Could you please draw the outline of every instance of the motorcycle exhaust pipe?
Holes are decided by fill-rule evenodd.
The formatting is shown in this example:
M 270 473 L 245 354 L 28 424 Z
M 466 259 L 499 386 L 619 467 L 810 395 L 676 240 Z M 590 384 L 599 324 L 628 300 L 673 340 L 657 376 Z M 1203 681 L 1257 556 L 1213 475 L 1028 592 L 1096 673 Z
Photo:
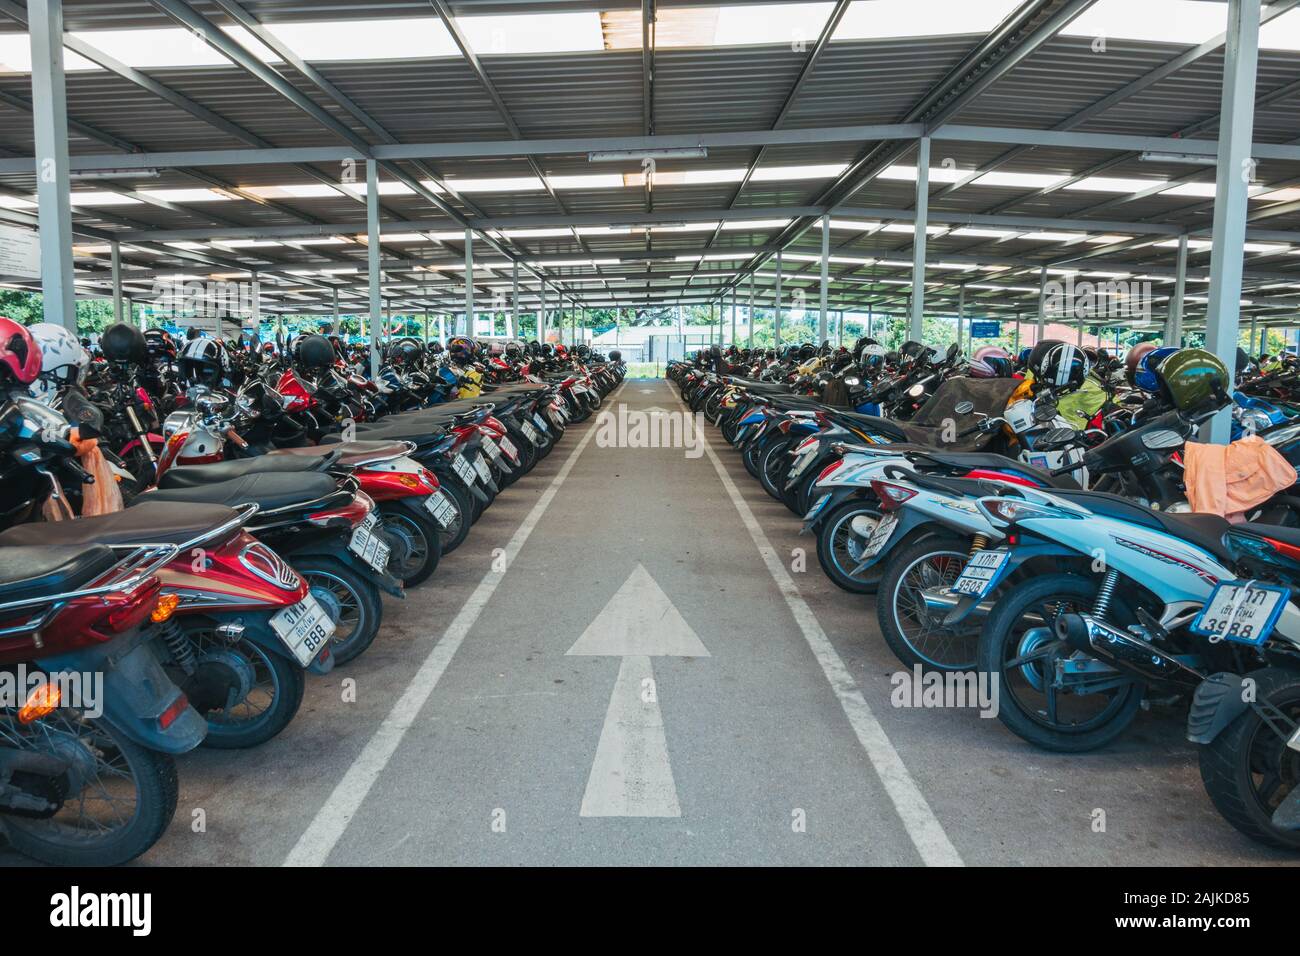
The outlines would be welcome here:
M 1097 620 L 1088 614 L 1068 613 L 1058 617 L 1055 627 L 1057 637 L 1074 648 L 1123 666 L 1144 676 L 1157 680 L 1193 680 L 1199 684 L 1205 676 L 1168 653 L 1134 635 Z

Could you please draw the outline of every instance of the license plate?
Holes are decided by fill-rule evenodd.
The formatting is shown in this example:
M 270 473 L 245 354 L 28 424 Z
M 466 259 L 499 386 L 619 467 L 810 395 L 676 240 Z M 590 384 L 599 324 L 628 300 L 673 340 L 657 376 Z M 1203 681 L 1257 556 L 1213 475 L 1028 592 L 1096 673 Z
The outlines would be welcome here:
M 283 609 L 270 618 L 271 627 L 302 666 L 308 666 L 334 633 L 336 626 L 325 610 L 309 593 L 301 602 Z
M 513 460 L 518 460 L 518 447 L 506 436 L 504 435 L 499 438 L 500 449 L 509 457 Z
M 452 463 L 453 471 L 467 484 L 472 486 L 475 482 L 475 469 L 470 464 L 463 454 L 457 453 L 453 459 Z
M 456 512 L 456 506 L 444 492 L 440 490 L 428 496 L 425 500 L 425 508 L 444 530 L 449 528 Z
M 484 449 L 488 454 L 492 461 L 496 462 L 500 460 L 501 456 L 501 450 L 493 439 L 485 435 L 482 438 L 482 445 Z
M 378 572 L 386 570 L 390 552 L 390 547 L 378 536 L 374 523 L 368 518 L 366 523 L 354 531 L 349 543 L 349 549 Z
M 480 478 L 486 483 L 490 483 L 492 476 L 490 469 L 487 462 L 484 457 L 480 455 L 475 458 L 473 464 Z
M 970 558 L 951 590 L 959 594 L 983 598 L 1000 579 L 1011 553 L 1005 549 L 981 550 Z
M 829 492 L 819 497 L 803 520 L 806 522 L 812 520 L 823 510 L 830 500 L 832 496 Z
M 1288 595 L 1286 590 L 1249 581 L 1220 582 L 1191 626 L 1194 632 L 1208 636 L 1213 640 L 1226 640 L 1258 646 L 1269 636 L 1285 605 Z
M 536 429 L 526 420 L 520 420 L 520 426 L 526 437 L 532 444 L 538 444 L 539 435 Z
M 881 518 L 872 531 L 863 549 L 862 558 L 872 558 L 880 552 L 888 541 L 898 523 L 898 517 L 892 514 L 887 514 Z
M 549 432 L 549 427 L 546 421 L 540 413 L 534 412 L 533 415 L 533 420 L 543 433 Z

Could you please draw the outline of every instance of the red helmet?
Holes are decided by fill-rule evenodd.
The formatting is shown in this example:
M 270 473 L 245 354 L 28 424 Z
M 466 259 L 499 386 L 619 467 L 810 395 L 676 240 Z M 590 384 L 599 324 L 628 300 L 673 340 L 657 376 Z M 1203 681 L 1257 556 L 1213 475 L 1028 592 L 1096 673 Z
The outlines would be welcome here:
M 6 368 L 10 376 L 20 384 L 29 385 L 35 381 L 41 372 L 42 358 L 40 350 L 26 327 L 6 317 L 0 316 L 0 374 Z

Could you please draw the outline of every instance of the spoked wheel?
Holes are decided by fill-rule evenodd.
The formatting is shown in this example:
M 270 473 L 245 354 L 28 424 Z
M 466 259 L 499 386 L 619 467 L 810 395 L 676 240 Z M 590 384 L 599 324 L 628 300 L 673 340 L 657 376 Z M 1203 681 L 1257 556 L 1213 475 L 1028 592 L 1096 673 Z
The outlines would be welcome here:
M 224 705 L 203 713 L 209 728 L 202 746 L 219 749 L 242 749 L 256 746 L 273 738 L 286 728 L 300 709 L 305 687 L 305 673 L 298 663 L 273 653 L 244 638 L 230 644 L 217 636 L 213 627 L 201 624 L 185 627 L 185 634 L 193 647 L 201 668 L 205 665 L 222 669 L 232 687 Z
M 1209 744 L 1200 748 L 1200 767 L 1203 783 L 1217 810 L 1239 831 L 1264 844 L 1300 851 L 1300 830 L 1280 828 L 1273 823 L 1273 814 L 1300 784 L 1300 753 L 1286 745 L 1300 724 L 1300 672 L 1272 667 L 1248 675 L 1255 681 L 1255 700 L 1269 714 L 1271 725 L 1253 707 L 1240 715 Z
M 2 824 L 13 847 L 24 855 L 46 863 L 69 866 L 108 866 L 124 864 L 145 852 L 164 834 L 175 812 L 178 790 L 176 770 L 172 757 L 141 748 L 105 722 L 86 718 L 76 711 L 61 709 L 29 724 L 19 723 L 14 710 L 0 710 L 0 747 L 54 757 L 67 767 L 60 777 L 42 777 L 24 773 L 18 778 L 23 790 L 40 795 L 58 808 L 35 816 L 5 815 Z
M 336 622 L 336 630 L 330 642 L 336 665 L 342 665 L 356 658 L 375 640 L 382 618 L 382 605 L 377 587 L 344 564 L 332 558 L 312 555 L 294 559 L 293 567 L 307 582 L 312 594 Z
M 969 543 L 954 537 L 931 537 L 911 544 L 890 557 L 877 594 L 877 612 L 879 623 L 887 644 L 904 665 L 942 672 L 966 672 L 975 669 L 981 618 L 971 615 L 953 628 L 942 625 L 943 611 L 928 612 L 923 599 L 923 591 L 950 588 L 964 569 L 969 549 Z
M 842 589 L 853 593 L 868 594 L 876 591 L 884 571 L 883 560 L 865 568 L 860 567 L 864 559 L 864 550 L 871 531 L 860 526 L 868 523 L 872 529 L 880 517 L 879 510 L 861 499 L 852 499 L 837 506 L 822 521 L 818 528 L 817 553 L 820 565 L 832 582 Z M 854 518 L 868 519 L 855 528 Z
M 977 651 L 978 666 L 999 688 L 999 718 L 1014 732 L 1043 749 L 1064 752 L 1081 752 L 1104 746 L 1124 732 L 1137 713 L 1145 689 L 1142 683 L 1069 646 L 1056 636 L 1055 624 L 1063 614 L 1091 612 L 1099 589 L 1099 581 L 1072 574 L 1058 574 L 1028 579 L 1006 590 L 984 623 Z M 1127 607 L 1117 598 L 1111 604 L 1110 623 L 1123 627 L 1134 620 Z

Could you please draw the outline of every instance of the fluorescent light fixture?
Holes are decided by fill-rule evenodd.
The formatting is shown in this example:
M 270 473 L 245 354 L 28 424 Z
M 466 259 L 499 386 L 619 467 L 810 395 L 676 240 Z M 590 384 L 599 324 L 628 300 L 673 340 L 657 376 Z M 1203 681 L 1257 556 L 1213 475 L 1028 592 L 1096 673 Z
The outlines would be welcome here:
M 1081 191 L 1110 192 L 1128 194 L 1136 193 L 1169 185 L 1167 180 L 1153 180 L 1092 176 L 1067 185 L 1063 189 L 1067 191 Z
M 960 181 L 974 170 L 963 170 L 952 167 L 929 167 L 929 181 L 934 182 L 952 183 Z M 916 166 L 891 165 L 880 174 L 879 178 L 887 180 L 915 182 L 917 178 L 917 170 Z
M 667 148 L 644 150 L 609 150 L 588 152 L 588 162 L 616 162 L 667 159 L 705 158 L 709 155 L 706 147 Z
M 1217 162 L 1216 156 L 1191 153 L 1144 151 L 1139 156 L 1140 161 L 1192 165 L 1216 166 Z
M 160 177 L 160 171 L 154 167 L 144 169 L 110 169 L 75 171 L 69 174 L 70 180 L 108 180 L 148 178 L 156 178 Z
M 229 196 L 211 189 L 201 188 L 166 188 L 162 189 L 142 189 L 137 192 L 150 197 L 165 201 L 181 203 L 191 203 L 221 201 L 229 201 Z

